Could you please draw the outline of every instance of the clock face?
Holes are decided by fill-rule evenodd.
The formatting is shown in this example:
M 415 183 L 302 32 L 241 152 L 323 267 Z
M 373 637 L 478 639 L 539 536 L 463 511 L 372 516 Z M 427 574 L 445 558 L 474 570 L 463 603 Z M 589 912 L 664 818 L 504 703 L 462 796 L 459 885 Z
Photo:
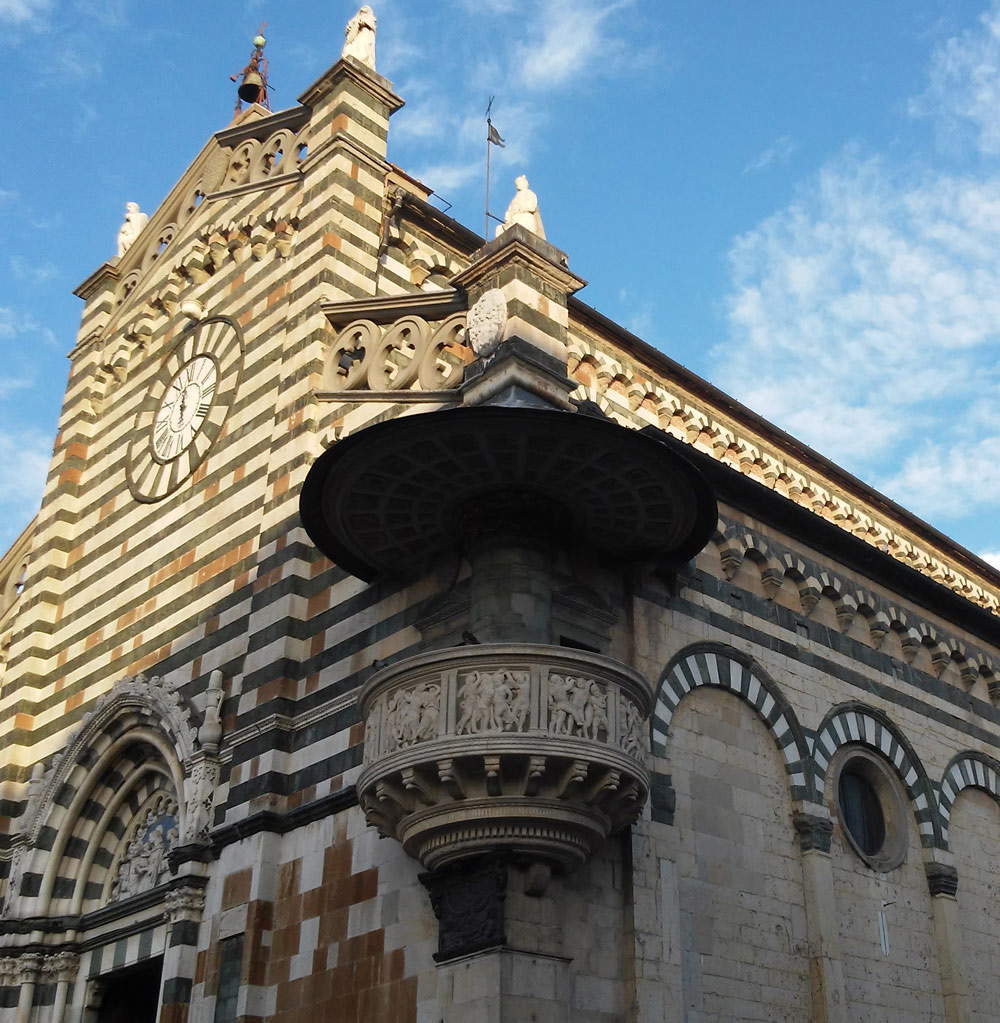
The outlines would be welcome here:
M 138 412 L 128 454 L 127 479 L 130 490 L 137 501 L 152 502 L 168 496 L 196 470 L 221 432 L 238 384 L 242 366 L 242 341 L 238 328 L 228 319 L 214 318 L 202 321 L 188 330 L 168 353 Z
M 169 384 L 153 423 L 152 441 L 154 457 L 162 463 L 176 458 L 190 445 L 212 407 L 218 380 L 217 364 L 212 356 L 198 355 L 182 367 Z

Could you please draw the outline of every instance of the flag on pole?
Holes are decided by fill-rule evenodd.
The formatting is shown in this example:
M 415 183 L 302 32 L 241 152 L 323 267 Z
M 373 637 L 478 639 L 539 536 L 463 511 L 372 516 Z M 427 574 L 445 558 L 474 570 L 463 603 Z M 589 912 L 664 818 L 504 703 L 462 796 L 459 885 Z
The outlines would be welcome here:
M 505 147 L 505 142 L 493 124 L 491 120 L 487 119 L 488 133 L 487 142 L 502 148 Z

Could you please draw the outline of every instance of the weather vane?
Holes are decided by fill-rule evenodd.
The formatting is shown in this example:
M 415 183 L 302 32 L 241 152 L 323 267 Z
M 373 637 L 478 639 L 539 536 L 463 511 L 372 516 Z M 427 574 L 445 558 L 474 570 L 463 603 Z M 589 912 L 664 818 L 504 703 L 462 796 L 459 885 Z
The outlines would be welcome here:
M 490 211 L 491 169 L 491 146 L 497 146 L 504 149 L 506 143 L 492 122 L 492 108 L 495 97 L 491 96 L 485 114 L 487 131 L 486 136 L 486 175 L 484 213 L 484 238 L 488 238 L 489 230 L 489 223 L 491 219 L 501 223 L 500 218 L 495 217 Z
M 266 42 L 263 32 L 267 23 L 261 23 L 258 33 L 253 40 L 254 49 L 246 66 L 241 72 L 231 76 L 230 80 L 234 82 L 241 78 L 237 93 L 235 113 L 239 113 L 242 108 L 242 101 L 251 104 L 257 103 L 270 111 L 268 95 L 268 62 L 263 53 Z

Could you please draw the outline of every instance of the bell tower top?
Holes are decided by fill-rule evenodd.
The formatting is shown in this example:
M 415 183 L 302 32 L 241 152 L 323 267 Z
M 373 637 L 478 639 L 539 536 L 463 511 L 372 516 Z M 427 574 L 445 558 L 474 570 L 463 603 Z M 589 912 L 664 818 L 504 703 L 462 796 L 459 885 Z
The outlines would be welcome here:
M 263 33 L 266 23 L 262 23 L 258 32 L 252 41 L 254 48 L 246 66 L 236 74 L 229 77 L 234 82 L 240 79 L 234 113 L 234 117 L 239 115 L 242 109 L 242 103 L 257 104 L 270 111 L 268 92 L 268 62 L 263 53 L 267 41 Z

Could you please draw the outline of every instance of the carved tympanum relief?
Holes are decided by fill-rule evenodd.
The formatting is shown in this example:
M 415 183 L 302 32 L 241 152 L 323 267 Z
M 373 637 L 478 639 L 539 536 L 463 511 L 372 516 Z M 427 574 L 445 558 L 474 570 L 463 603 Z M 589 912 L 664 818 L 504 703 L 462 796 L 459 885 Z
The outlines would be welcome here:
M 607 691 L 593 679 L 553 674 L 549 676 L 549 730 L 554 733 L 579 736 L 592 739 L 606 739 L 609 732 Z
M 472 672 L 461 677 L 459 696 L 459 717 L 456 727 L 456 734 L 469 734 L 490 731 L 523 731 L 527 723 L 530 694 L 530 673 L 526 671 L 499 669 L 491 671 L 481 670 Z
M 178 841 L 178 806 L 176 800 L 164 795 L 143 815 L 136 826 L 119 862 L 111 888 L 111 900 L 115 901 L 127 898 L 149 890 L 164 882 L 169 875 L 168 854 Z

